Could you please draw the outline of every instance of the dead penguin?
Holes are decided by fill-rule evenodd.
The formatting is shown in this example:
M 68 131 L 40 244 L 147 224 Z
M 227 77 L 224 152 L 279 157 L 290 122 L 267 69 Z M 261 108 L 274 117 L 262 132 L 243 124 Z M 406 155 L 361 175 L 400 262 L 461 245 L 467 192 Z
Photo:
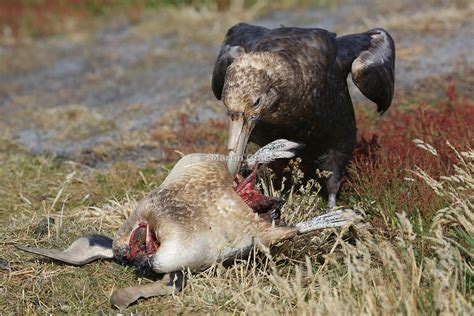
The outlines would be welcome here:
M 209 267 L 214 263 L 226 261 L 247 255 L 254 246 L 269 246 L 273 243 L 319 229 L 346 225 L 359 218 L 359 214 L 352 210 L 341 210 L 332 212 L 292 226 L 277 224 L 264 216 L 258 216 L 250 206 L 242 198 L 251 191 L 256 172 L 252 172 L 250 176 L 236 184 L 227 169 L 225 156 L 209 154 L 190 154 L 181 158 L 161 185 L 142 200 L 132 214 L 121 227 L 113 239 L 103 236 L 89 236 L 78 239 L 65 251 L 34 248 L 25 246 L 16 246 L 22 250 L 51 258 L 74 265 L 83 265 L 97 259 L 114 259 L 121 262 L 133 263 L 139 270 L 147 270 L 163 275 L 162 279 L 152 283 L 114 290 L 110 298 L 110 304 L 122 310 L 140 298 L 170 294 L 180 290 L 184 286 L 183 270 L 200 271 Z M 283 140 L 278 140 L 264 147 L 246 161 L 254 171 L 257 164 L 283 157 L 287 158 L 293 156 L 292 151 L 298 144 Z

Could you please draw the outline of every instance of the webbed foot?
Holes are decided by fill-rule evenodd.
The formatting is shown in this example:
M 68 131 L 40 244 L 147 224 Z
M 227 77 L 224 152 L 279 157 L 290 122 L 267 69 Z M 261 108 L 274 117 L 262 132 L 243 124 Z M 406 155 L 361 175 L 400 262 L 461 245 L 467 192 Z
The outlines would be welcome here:
M 121 310 L 124 309 L 141 298 L 147 298 L 155 296 L 168 295 L 181 291 L 185 283 L 185 275 L 180 271 L 167 274 L 165 274 L 161 280 L 133 287 L 121 288 L 114 291 L 110 298 L 110 305 Z

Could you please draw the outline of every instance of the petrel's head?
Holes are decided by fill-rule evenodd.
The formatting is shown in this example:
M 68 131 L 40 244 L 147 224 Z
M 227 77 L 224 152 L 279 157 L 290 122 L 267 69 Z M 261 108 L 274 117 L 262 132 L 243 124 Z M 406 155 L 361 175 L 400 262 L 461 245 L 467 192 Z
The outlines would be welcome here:
M 228 162 L 227 164 L 229 172 L 234 176 L 238 171 L 249 136 L 257 122 L 278 100 L 278 93 L 273 83 L 271 72 L 275 67 L 271 63 L 267 56 L 259 54 L 242 54 L 227 69 L 222 95 L 222 99 L 227 109 L 229 120 L 228 151 Z

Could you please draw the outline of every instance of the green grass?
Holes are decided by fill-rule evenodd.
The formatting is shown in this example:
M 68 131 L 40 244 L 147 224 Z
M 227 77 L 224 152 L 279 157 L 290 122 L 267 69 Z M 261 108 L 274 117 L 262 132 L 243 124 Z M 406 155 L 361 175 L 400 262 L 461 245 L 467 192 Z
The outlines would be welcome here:
M 0 219 L 5 222 L 12 214 L 24 212 L 37 212 L 41 209 L 41 215 L 47 216 L 47 212 L 55 213 L 61 211 L 67 212 L 79 206 L 93 206 L 100 205 L 111 199 L 122 200 L 127 194 L 139 199 L 148 190 L 161 182 L 165 175 L 164 171 L 160 171 L 150 166 L 145 166 L 141 169 L 128 162 L 119 162 L 115 164 L 108 170 L 95 170 L 74 162 L 48 156 L 33 156 L 26 154 L 16 154 L 0 153 L 0 157 L 3 163 L 0 169 L 0 185 L 1 189 L 0 208 Z
M 472 306 L 472 250 L 473 241 L 472 212 L 472 173 L 474 168 L 472 158 L 464 157 L 456 174 L 435 180 L 444 187 L 434 207 L 432 216 L 424 217 L 419 210 L 397 206 L 399 192 L 410 190 L 402 181 L 396 181 L 375 196 L 355 194 L 353 183 L 343 192 L 341 202 L 362 207 L 368 214 L 366 223 L 344 231 L 325 231 L 313 236 L 302 237 L 277 245 L 269 253 L 261 252 L 255 257 L 227 268 L 217 265 L 202 273 L 189 275 L 189 281 L 183 292 L 175 296 L 141 300 L 126 312 L 239 313 L 299 313 L 310 311 L 317 313 L 412 313 L 416 314 L 451 313 L 468 313 Z M 107 300 L 113 289 L 149 281 L 137 277 L 131 268 L 111 262 L 97 262 L 81 267 L 72 267 L 16 251 L 13 244 L 27 244 L 50 248 L 64 248 L 78 237 L 94 233 L 112 235 L 140 198 L 161 182 L 166 173 L 160 164 L 137 168 L 132 163 L 118 162 L 104 170 L 97 170 L 51 156 L 32 156 L 26 153 L 3 152 L 0 157 L 4 163 L 0 166 L 0 212 L 3 225 L 0 241 L 1 259 L 10 262 L 11 270 L 1 270 L 0 310 L 7 314 L 20 313 L 112 313 Z M 295 188 L 291 198 L 285 193 L 287 201 L 282 215 L 291 224 L 320 212 L 324 203 L 317 193 L 317 185 L 299 189 Z M 53 218 L 55 223 L 45 227 L 42 235 L 37 234 L 38 224 L 46 217 Z M 419 177 L 426 185 L 427 176 L 418 172 L 412 177 Z M 358 185 L 372 186 L 370 181 Z
M 362 145 L 369 153 L 358 153 L 349 170 L 338 204 L 357 205 L 367 212 L 366 223 L 346 230 L 328 230 L 312 236 L 300 237 L 277 245 L 268 252 L 261 251 L 254 257 L 226 269 L 218 264 L 201 273 L 191 274 L 185 290 L 175 296 L 146 299 L 127 309 L 126 313 L 161 312 L 165 313 L 334 314 L 472 314 L 474 229 L 472 225 L 473 173 L 472 156 L 462 164 L 453 150 L 444 143 L 449 139 L 459 151 L 472 152 L 472 131 L 464 126 L 472 126 L 472 101 L 453 100 L 451 104 L 432 104 L 427 110 L 418 103 L 395 104 L 389 114 L 376 121 L 374 113 L 358 112 L 359 134 L 369 140 L 375 134 L 381 137 L 373 144 Z M 11 269 L 0 269 L 0 314 L 78 314 L 117 313 L 107 304 L 112 289 L 150 281 L 136 276 L 132 268 L 101 260 L 82 267 L 72 267 L 17 251 L 14 244 L 27 244 L 50 248 L 64 248 L 78 237 L 94 233 L 111 236 L 146 193 L 159 185 L 179 156 L 175 151 L 191 152 L 224 152 L 226 121 L 190 122 L 186 116 L 167 118 L 179 124 L 166 131 L 161 123 L 125 145 L 116 145 L 108 156 L 108 148 L 97 148 L 101 160 L 110 163 L 110 167 L 97 169 L 82 165 L 80 157 L 74 161 L 49 155 L 33 155 L 17 145 L 12 135 L 0 135 L 0 262 L 7 262 Z M 224 13 L 212 11 L 200 18 L 184 10 L 161 18 L 147 20 L 134 31 L 145 34 L 180 32 L 186 37 L 202 36 L 204 43 L 213 45 L 222 39 L 223 32 L 231 23 L 250 19 L 260 12 Z M 317 193 L 317 188 L 294 188 L 294 194 L 281 193 L 288 200 L 283 209 L 283 218 L 292 224 L 321 212 L 325 203 Z M 123 150 L 134 150 L 133 141 L 158 144 L 164 153 L 163 160 L 138 167 L 132 162 L 109 161 Z M 136 17 L 130 0 L 109 5 L 89 5 L 87 13 L 102 19 L 115 14 L 128 14 L 131 21 Z M 43 30 L 37 30 L 34 15 L 27 15 L 23 21 L 24 35 L 42 36 L 64 32 L 63 20 L 59 19 Z M 218 26 L 209 34 L 189 33 L 186 22 L 193 19 L 193 29 L 213 22 Z M 421 138 L 435 147 L 440 155 L 436 156 L 414 145 L 413 138 Z M 142 10 L 161 10 L 164 1 L 144 1 Z M 18 63 L 24 63 L 34 56 L 15 57 Z M 15 60 L 3 58 L 2 63 L 7 67 Z M 300 5 L 305 5 L 307 1 L 280 1 Z M 433 184 L 441 184 L 443 189 L 436 191 Z M 78 23 L 71 31 L 81 30 Z M 254 1 L 245 1 L 245 5 L 252 5 Z

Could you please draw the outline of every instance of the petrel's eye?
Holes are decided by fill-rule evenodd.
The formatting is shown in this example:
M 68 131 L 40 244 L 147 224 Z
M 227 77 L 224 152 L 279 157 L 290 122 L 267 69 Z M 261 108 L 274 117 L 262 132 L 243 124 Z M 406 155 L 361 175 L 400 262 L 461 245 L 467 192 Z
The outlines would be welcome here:
M 253 107 L 255 107 L 259 105 L 261 100 L 261 97 L 258 97 L 255 101 L 253 105 Z

